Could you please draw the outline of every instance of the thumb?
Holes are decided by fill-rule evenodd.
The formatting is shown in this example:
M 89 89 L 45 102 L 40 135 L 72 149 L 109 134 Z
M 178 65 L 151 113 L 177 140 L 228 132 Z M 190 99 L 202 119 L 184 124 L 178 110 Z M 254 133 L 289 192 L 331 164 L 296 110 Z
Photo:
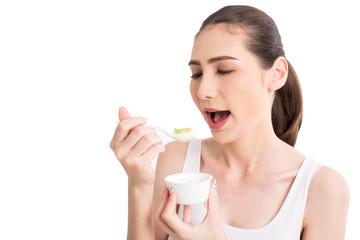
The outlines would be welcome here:
M 210 189 L 208 201 L 207 212 L 207 218 L 213 218 L 217 219 L 219 216 L 219 201 L 217 192 L 216 187 L 216 180 L 214 179 L 213 178 L 212 183 Z
M 131 117 L 129 113 L 125 107 L 121 107 L 118 112 L 118 116 L 120 121 L 123 120 L 124 120 Z

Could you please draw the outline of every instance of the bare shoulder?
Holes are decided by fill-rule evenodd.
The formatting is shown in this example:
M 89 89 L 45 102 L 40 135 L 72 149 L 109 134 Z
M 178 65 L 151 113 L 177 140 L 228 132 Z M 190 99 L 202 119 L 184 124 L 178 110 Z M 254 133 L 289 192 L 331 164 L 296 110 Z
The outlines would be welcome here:
M 335 198 L 339 200 L 339 198 L 343 198 L 344 200 L 349 198 L 349 188 L 347 183 L 344 177 L 339 173 L 335 170 L 331 168 L 326 166 L 322 166 L 317 172 L 314 176 L 311 182 L 309 189 L 309 196 L 312 199 L 323 200 L 327 200 L 330 198 Z
M 350 193 L 348 185 L 344 177 L 335 170 L 326 166 L 322 166 L 313 177 L 310 185 L 304 218 L 304 228 L 303 239 L 343 239 L 345 232 L 347 213 Z

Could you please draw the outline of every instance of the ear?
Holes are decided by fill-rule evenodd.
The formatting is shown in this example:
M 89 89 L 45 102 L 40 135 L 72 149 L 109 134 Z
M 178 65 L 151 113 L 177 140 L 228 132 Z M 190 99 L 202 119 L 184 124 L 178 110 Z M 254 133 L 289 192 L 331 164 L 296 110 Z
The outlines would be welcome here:
M 275 91 L 281 88 L 286 82 L 288 74 L 288 67 L 287 60 L 283 57 L 278 57 L 275 61 L 271 69 L 269 82 L 268 89 L 270 91 Z

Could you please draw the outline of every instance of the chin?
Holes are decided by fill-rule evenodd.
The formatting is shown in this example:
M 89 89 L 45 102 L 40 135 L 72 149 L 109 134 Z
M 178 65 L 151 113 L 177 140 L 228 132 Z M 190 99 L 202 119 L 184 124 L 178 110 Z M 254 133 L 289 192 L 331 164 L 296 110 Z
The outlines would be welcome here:
M 229 134 L 228 132 L 224 131 L 211 131 L 212 133 L 213 138 L 217 143 L 222 144 L 228 144 L 233 142 L 237 140 L 238 138 L 238 136 L 233 136 L 233 134 Z
M 228 144 L 233 143 L 245 138 L 250 132 L 250 130 L 248 127 L 245 131 L 244 127 L 237 126 L 237 127 L 230 128 L 226 129 L 222 129 L 221 131 L 211 129 L 211 132 L 214 139 L 217 143 L 222 144 Z

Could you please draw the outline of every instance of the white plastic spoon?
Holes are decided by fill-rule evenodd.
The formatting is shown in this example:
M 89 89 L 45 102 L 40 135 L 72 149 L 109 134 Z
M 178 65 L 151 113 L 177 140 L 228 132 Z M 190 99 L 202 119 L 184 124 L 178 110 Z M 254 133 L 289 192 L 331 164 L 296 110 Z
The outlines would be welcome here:
M 184 133 L 179 133 L 171 132 L 171 133 L 163 128 L 158 126 L 148 125 L 149 124 L 145 125 L 148 126 L 160 131 L 164 132 L 167 135 L 173 139 L 177 141 L 184 142 L 191 140 L 196 138 L 196 134 L 193 130 L 187 131 Z
M 188 141 L 192 139 L 195 139 L 197 136 L 195 132 L 193 130 L 187 131 L 184 133 L 179 133 L 171 132 L 171 133 L 165 129 L 161 127 L 148 124 L 145 125 L 152 128 L 153 128 L 157 130 L 161 131 L 171 138 L 177 141 L 184 142 Z M 119 123 L 121 121 L 116 121 L 116 123 Z

